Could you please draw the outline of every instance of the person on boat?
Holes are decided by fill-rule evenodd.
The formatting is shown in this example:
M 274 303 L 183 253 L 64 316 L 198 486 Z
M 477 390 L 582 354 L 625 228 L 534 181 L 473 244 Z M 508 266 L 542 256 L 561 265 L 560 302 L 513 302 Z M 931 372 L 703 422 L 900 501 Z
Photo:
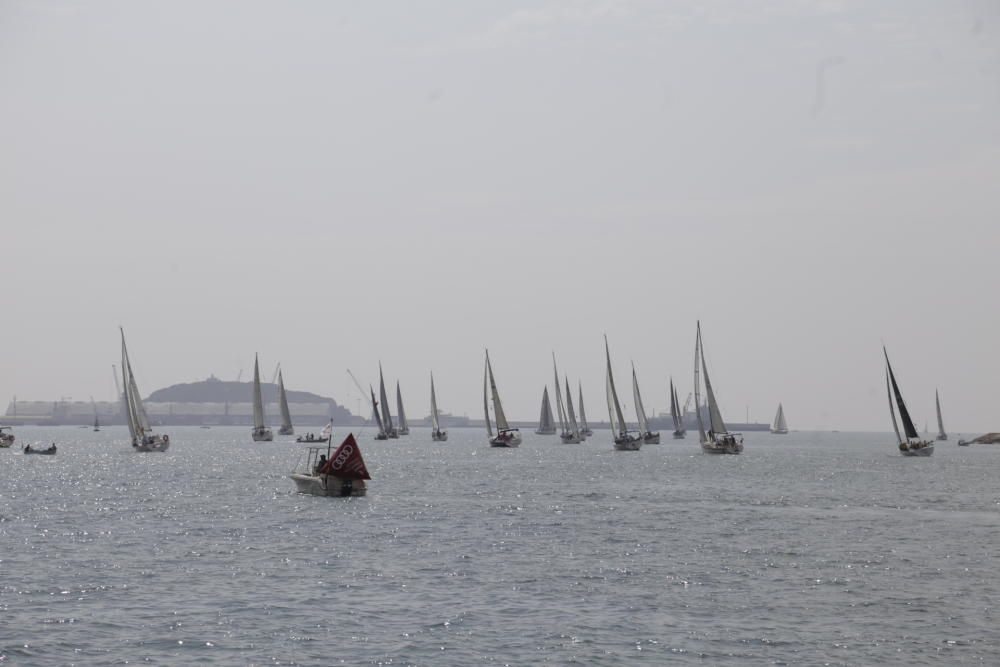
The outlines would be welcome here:
M 26 454 L 27 453 L 31 451 L 31 447 L 29 443 L 28 445 L 25 446 L 23 450 Z
M 314 474 L 318 475 L 325 465 L 326 465 L 327 459 L 325 454 L 319 456 L 320 457 L 314 468 Z

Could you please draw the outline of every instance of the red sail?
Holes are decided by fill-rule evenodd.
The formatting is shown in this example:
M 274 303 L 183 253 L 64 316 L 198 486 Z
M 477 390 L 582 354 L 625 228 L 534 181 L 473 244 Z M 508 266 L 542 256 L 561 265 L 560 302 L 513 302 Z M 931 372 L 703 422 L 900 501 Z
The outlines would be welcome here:
M 321 473 L 331 475 L 343 480 L 370 480 L 371 478 L 367 470 L 358 445 L 353 434 L 349 434 L 320 471 Z

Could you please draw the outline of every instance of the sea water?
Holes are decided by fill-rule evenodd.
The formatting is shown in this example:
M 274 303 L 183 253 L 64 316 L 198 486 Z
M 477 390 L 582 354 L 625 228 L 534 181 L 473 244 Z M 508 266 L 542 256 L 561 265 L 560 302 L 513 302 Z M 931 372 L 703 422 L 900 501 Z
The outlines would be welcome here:
M 358 438 L 372 478 L 367 498 L 323 498 L 299 495 L 287 475 L 307 448 L 281 436 L 271 443 L 251 443 L 249 428 L 168 428 L 173 445 L 167 453 L 133 454 L 123 429 L 22 428 L 14 447 L 0 452 L 0 662 L 28 665 L 166 664 L 281 665 L 664 664 L 1000 664 L 1000 447 L 941 444 L 931 459 L 900 457 L 889 434 L 749 433 L 743 456 L 705 456 L 693 436 L 628 452 L 613 451 L 609 431 L 599 431 L 581 446 L 527 433 L 520 449 L 492 449 L 479 429 L 452 429 L 447 443 L 432 443 L 427 428 L 395 441 L 373 442 L 370 429 Z M 57 457 L 25 456 L 18 450 L 26 441 L 45 445 L 58 442 Z

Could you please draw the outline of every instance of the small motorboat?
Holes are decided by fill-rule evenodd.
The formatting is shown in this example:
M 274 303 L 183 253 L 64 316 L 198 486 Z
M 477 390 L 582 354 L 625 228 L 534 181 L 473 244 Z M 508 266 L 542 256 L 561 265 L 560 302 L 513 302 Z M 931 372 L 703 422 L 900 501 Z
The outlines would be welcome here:
M 296 443 L 326 443 L 328 439 L 324 437 L 320 437 L 312 433 L 308 433 L 303 436 L 296 437 Z
M 15 437 L 11 430 L 11 427 L 7 426 L 0 426 L 0 448 L 9 448 L 15 440 Z M 4 431 L 11 431 L 5 433 Z
M 367 491 L 366 481 L 371 479 L 364 462 L 357 441 L 351 433 L 331 455 L 328 444 L 325 454 L 320 454 L 322 447 L 309 447 L 305 468 L 294 472 L 289 477 L 295 482 L 298 492 L 317 496 L 338 497 L 365 496 Z
M 57 452 L 57 448 L 54 442 L 51 446 L 45 449 L 35 449 L 29 444 L 24 447 L 22 451 L 26 455 L 30 454 L 47 455 L 55 455 Z

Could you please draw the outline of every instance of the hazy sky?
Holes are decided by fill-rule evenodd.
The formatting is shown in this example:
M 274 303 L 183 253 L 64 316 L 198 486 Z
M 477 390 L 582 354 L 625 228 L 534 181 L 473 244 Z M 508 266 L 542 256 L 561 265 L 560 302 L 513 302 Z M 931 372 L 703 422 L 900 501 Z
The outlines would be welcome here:
M 480 416 L 483 346 L 488 346 L 509 416 L 534 419 L 554 348 L 563 371 L 583 380 L 591 418 L 605 418 L 602 332 L 609 336 L 619 387 L 627 387 L 628 361 L 635 359 L 649 412 L 666 408 L 668 375 L 691 391 L 695 320 L 701 317 L 712 377 L 728 420 L 770 420 L 782 400 L 792 428 L 889 429 L 880 345 L 885 340 L 915 420 L 933 422 L 933 390 L 940 387 L 947 425 L 954 431 L 1000 430 L 1000 308 L 1000 1 L 828 1 L 323 2 L 50 2 L 0 1 L 0 318 L 0 399 L 112 398 L 111 364 L 119 359 L 118 324 L 125 327 L 142 391 L 216 375 L 231 380 L 260 353 L 266 377 L 281 360 L 289 387 L 328 394 L 355 410 L 357 394 L 344 369 L 374 382 L 380 358 L 389 377 L 401 379 L 411 417 L 428 414 L 428 372 L 434 370 L 441 409 Z

